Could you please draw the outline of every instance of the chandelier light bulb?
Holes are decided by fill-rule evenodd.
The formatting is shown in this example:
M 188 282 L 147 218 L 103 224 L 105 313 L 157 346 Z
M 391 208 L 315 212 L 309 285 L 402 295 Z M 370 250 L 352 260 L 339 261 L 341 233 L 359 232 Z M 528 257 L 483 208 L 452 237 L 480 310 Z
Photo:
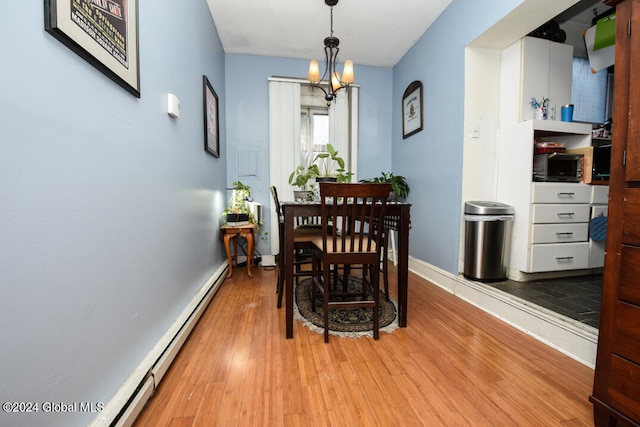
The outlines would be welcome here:
M 342 82 L 346 84 L 350 84 L 354 82 L 354 77 L 353 62 L 350 60 L 346 60 L 344 64 L 344 67 L 342 75 Z
M 319 83 L 321 79 L 320 76 L 319 66 L 318 61 L 314 59 L 315 60 L 311 60 L 309 67 L 308 76 L 308 80 L 312 83 Z
M 341 87 L 340 76 L 338 72 L 334 72 L 331 79 L 331 86 L 333 90 L 336 94 Z

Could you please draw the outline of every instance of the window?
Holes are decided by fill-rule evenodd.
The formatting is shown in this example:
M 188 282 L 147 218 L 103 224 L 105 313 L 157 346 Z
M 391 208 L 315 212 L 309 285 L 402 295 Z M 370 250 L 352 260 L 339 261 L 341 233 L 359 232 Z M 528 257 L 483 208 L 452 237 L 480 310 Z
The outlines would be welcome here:
M 577 57 L 573 57 L 573 70 L 571 102 L 574 106 L 573 120 L 577 121 L 595 123 L 602 123 L 606 120 L 607 108 L 608 78 L 608 73 L 606 69 L 600 71 L 596 73 L 592 73 L 588 58 Z
M 327 152 L 326 148 L 329 138 L 329 121 L 327 108 L 322 109 L 306 107 L 301 107 L 301 126 L 300 157 L 299 161 L 301 165 L 307 165 L 314 159 L 316 154 L 322 152 Z

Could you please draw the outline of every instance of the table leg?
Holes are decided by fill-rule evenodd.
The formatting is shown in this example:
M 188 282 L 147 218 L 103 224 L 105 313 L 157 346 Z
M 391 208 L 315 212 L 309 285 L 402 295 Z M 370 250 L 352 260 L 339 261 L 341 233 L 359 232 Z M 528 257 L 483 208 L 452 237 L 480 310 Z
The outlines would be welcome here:
M 400 327 L 406 327 L 407 321 L 407 308 L 408 300 L 407 296 L 408 278 L 408 265 L 409 243 L 410 216 L 408 207 L 403 207 L 402 210 L 398 233 L 398 252 L 397 256 L 398 262 L 398 266 L 397 270 L 398 274 L 398 322 Z
M 232 267 L 233 263 L 231 253 L 230 244 L 230 240 L 233 236 L 230 234 L 225 233 L 224 235 L 224 239 L 225 249 L 227 254 L 228 266 L 228 273 L 226 277 L 227 279 L 231 277 L 232 275 Z

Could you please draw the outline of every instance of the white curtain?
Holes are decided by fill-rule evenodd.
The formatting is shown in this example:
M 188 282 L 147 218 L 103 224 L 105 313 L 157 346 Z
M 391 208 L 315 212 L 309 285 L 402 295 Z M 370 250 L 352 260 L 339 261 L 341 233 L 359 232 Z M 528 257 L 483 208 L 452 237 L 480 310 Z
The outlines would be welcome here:
M 273 78 L 269 82 L 269 138 L 270 184 L 276 187 L 280 201 L 293 200 L 293 187 L 288 184 L 289 175 L 293 172 L 296 166 L 296 158 L 300 157 L 301 119 L 301 81 Z M 353 181 L 357 181 L 358 121 L 358 86 L 352 86 L 348 91 L 339 94 L 329 109 L 329 140 L 339 152 L 346 162 L 345 168 L 354 173 Z M 275 255 L 278 251 L 278 224 L 276 218 L 275 206 L 271 200 L 270 232 L 271 240 L 271 253 Z
M 269 80 L 269 149 L 270 185 L 275 186 L 280 200 L 293 200 L 293 187 L 288 184 L 288 178 L 295 167 L 295 159 L 298 154 L 295 147 L 299 147 L 300 135 L 300 84 L 296 82 Z M 273 200 L 271 200 L 270 230 L 271 242 L 271 254 L 278 254 L 278 223 Z
M 354 180 L 356 179 L 357 165 L 357 124 L 358 87 L 351 87 L 347 92 L 338 94 L 334 101 L 329 109 L 329 141 L 344 159 L 346 163 L 345 169 L 354 173 Z

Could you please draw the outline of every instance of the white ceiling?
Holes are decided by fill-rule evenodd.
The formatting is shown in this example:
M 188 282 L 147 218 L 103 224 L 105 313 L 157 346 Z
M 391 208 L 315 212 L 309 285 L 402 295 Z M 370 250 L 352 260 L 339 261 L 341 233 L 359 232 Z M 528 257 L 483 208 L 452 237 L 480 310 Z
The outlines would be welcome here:
M 225 53 L 271 56 L 323 60 L 323 39 L 330 35 L 330 7 L 322 0 L 207 0 Z M 333 9 L 334 35 L 340 39 L 340 60 L 352 59 L 356 64 L 386 67 L 394 66 L 453 0 L 341 0 Z
M 323 60 L 323 41 L 330 33 L 330 7 L 326 5 L 324 0 L 206 0 L 226 53 Z M 388 67 L 395 66 L 404 55 L 453 0 L 341 0 L 334 8 L 334 35 L 340 39 L 340 60 L 352 59 L 355 64 Z M 583 48 L 582 36 L 584 29 L 589 28 L 594 9 L 600 14 L 609 8 L 599 0 L 563 0 L 558 2 L 558 12 L 562 10 L 561 2 L 574 5 L 554 18 L 567 32 L 567 43 L 575 45 L 578 50 Z M 528 13 L 533 21 L 544 12 L 540 6 L 531 0 Z M 501 39 L 506 37 L 504 31 L 494 31 Z M 493 48 L 505 48 L 494 40 Z M 520 26 L 515 29 L 520 35 L 523 31 Z M 532 30 L 538 25 L 532 22 Z M 488 30 L 485 38 L 491 38 Z

